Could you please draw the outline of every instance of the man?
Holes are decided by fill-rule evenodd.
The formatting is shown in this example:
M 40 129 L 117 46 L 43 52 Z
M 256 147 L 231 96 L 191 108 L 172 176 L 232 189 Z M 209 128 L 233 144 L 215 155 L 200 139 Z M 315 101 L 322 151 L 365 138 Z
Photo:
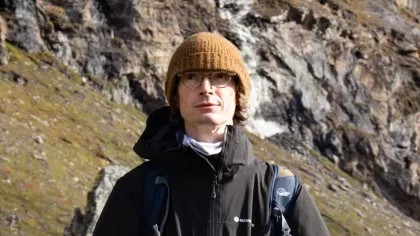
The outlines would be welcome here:
M 149 160 L 128 173 L 117 182 L 106 204 L 96 227 L 94 235 L 147 235 L 144 222 L 148 216 L 142 216 L 145 177 L 150 170 L 158 166 L 168 173 L 168 185 L 170 189 L 168 211 L 164 218 L 165 223 L 155 229 L 155 235 L 175 236 L 196 235 L 270 235 L 271 195 L 274 173 L 274 166 L 254 157 L 252 145 L 240 126 L 245 119 L 244 115 L 251 86 L 249 78 L 239 51 L 235 46 L 223 37 L 210 33 L 199 33 L 189 37 L 178 47 L 171 60 L 167 73 L 165 85 L 165 94 L 170 106 L 159 109 L 149 116 L 146 129 L 134 147 L 134 151 L 140 156 Z M 299 184 L 294 205 L 285 216 L 290 227 L 292 235 L 330 235 L 317 208 L 305 189 Z

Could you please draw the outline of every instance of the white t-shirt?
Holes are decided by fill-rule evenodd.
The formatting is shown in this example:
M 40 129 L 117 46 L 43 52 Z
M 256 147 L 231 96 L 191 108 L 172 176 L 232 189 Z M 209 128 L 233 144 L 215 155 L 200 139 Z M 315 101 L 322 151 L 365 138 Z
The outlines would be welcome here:
M 222 149 L 223 141 L 214 143 L 203 142 L 199 142 L 193 139 L 186 135 L 184 135 L 183 144 L 183 145 L 188 146 L 189 146 L 194 150 L 199 153 L 206 156 L 214 155 L 220 153 Z

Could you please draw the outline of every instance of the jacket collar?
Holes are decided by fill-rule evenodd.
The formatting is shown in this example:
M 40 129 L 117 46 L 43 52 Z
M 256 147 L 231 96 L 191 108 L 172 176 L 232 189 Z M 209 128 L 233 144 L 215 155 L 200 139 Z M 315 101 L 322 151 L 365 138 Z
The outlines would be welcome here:
M 171 114 L 171 107 L 164 107 L 155 111 L 148 117 L 145 130 L 133 148 L 133 149 L 142 159 L 159 160 L 180 161 L 187 147 L 182 145 L 182 140 L 184 135 L 184 131 L 170 122 L 169 118 Z M 221 153 L 220 166 L 220 170 L 223 175 L 233 176 L 234 174 L 250 165 L 255 159 L 253 152 L 253 148 L 247 136 L 240 126 L 227 126 L 225 133 L 225 139 Z
M 245 168 L 249 166 L 255 159 L 253 152 L 253 147 L 249 140 L 247 136 L 240 126 L 227 126 L 227 129 L 225 133 L 225 141 L 223 149 L 222 147 L 221 160 L 221 170 L 224 176 L 228 175 L 232 175 Z

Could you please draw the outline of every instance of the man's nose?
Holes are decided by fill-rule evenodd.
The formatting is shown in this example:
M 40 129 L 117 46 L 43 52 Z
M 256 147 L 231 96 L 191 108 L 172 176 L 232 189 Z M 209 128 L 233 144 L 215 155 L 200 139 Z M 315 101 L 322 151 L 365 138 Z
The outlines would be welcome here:
M 200 94 L 204 94 L 213 93 L 214 86 L 211 83 L 209 78 L 208 77 L 204 77 L 201 84 L 200 89 Z

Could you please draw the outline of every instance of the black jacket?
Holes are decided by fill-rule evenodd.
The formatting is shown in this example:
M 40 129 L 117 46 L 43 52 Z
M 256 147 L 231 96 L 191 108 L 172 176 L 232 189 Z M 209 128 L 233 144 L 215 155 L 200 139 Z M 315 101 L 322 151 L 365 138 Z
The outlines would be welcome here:
M 182 146 L 183 133 L 168 121 L 170 109 L 166 107 L 158 110 L 148 117 L 146 129 L 134 147 L 134 151 L 143 158 L 152 160 L 142 164 L 128 173 L 117 181 L 99 219 L 94 232 L 94 236 L 111 235 L 142 235 L 141 220 L 142 183 L 145 173 L 154 165 L 165 166 L 169 174 L 170 198 L 169 216 L 163 232 L 163 236 L 216 235 L 270 235 L 270 200 L 273 175 L 273 167 L 267 163 L 254 157 L 252 145 L 240 127 L 228 126 L 225 136 L 225 141 L 220 156 L 209 158 L 200 155 L 190 148 Z M 303 187 L 299 186 L 297 199 L 294 207 L 286 217 L 292 231 L 292 235 L 313 235 L 320 236 L 329 234 L 320 214 L 309 194 Z

